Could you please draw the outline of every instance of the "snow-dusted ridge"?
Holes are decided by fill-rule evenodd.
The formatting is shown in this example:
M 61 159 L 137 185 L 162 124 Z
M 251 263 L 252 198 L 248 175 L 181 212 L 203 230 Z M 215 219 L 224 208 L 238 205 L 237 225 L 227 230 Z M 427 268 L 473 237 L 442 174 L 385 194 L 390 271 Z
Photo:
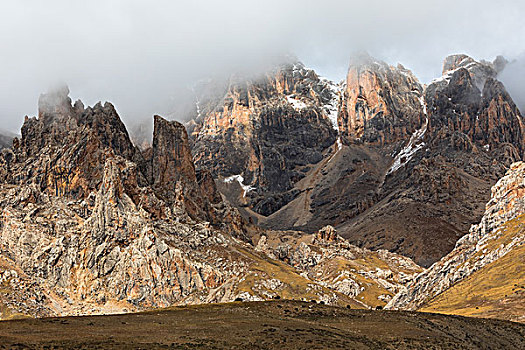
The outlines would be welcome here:
M 320 80 L 324 82 L 328 87 L 331 90 L 332 96 L 331 100 L 326 104 L 323 107 L 335 130 L 339 131 L 338 119 L 339 105 L 341 95 L 344 88 L 344 83 L 342 82 L 338 83 L 334 83 L 334 82 L 324 77 L 320 77 Z
M 303 102 L 290 96 L 286 96 L 288 103 L 290 103 L 295 110 L 301 110 L 307 108 L 307 107 L 306 103 Z
M 428 126 L 429 119 L 428 118 L 426 105 L 422 96 L 419 99 L 422 106 L 425 117 L 425 122 L 422 127 L 414 132 L 411 137 L 408 143 L 396 156 L 392 165 L 388 171 L 387 175 L 392 173 L 396 171 L 403 166 L 409 162 L 417 152 L 425 146 L 425 143 L 421 141 L 426 133 Z
M 430 83 L 429 85 L 441 82 L 445 82 L 448 84 L 450 81 L 454 73 L 460 69 L 464 68 L 468 70 L 480 63 L 476 62 L 472 62 L 464 66 L 461 66 L 461 65 L 465 59 L 458 64 L 459 66 L 458 68 L 450 70 L 445 73 L 441 77 L 433 79 Z

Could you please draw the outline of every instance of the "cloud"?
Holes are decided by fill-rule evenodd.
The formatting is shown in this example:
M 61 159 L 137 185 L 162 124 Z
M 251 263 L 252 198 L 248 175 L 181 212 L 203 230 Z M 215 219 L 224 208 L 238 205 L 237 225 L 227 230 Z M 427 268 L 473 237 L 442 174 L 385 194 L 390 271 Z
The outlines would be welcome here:
M 17 131 L 25 114 L 36 114 L 37 96 L 57 81 L 67 81 L 73 98 L 80 98 L 90 105 L 100 100 L 113 102 L 126 122 L 147 118 L 156 113 L 165 115 L 190 99 L 188 87 L 197 80 L 212 76 L 227 76 L 235 71 L 254 72 L 262 70 L 283 55 L 293 52 L 305 63 L 333 79 L 344 79 L 350 54 L 357 50 L 364 50 L 391 63 L 401 62 L 413 70 L 425 82 L 440 74 L 442 59 L 450 53 L 465 52 L 477 58 L 491 59 L 500 53 L 513 60 L 523 51 L 525 3 L 521 1 L 455 0 L 344 1 L 274 0 L 261 1 L 243 0 L 226 1 L 110 0 L 73 1 L 69 0 L 3 0 L 0 5 L 0 108 L 1 128 Z
M 499 79 L 505 84 L 506 88 L 511 95 L 521 112 L 521 113 L 525 115 L 525 53 L 515 60 L 509 63 L 506 67 L 500 74 Z

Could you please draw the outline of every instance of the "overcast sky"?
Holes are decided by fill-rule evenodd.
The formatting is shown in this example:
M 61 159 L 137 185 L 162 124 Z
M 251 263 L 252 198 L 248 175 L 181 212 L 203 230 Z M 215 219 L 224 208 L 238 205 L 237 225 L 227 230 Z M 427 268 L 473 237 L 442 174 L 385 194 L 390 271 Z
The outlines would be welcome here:
M 68 82 L 73 99 L 80 98 L 87 104 L 108 100 L 114 103 L 125 121 L 149 118 L 155 113 L 165 114 L 188 97 L 186 91 L 193 81 L 212 75 L 227 75 L 236 71 L 257 71 L 284 54 L 293 53 L 308 66 L 337 81 L 344 78 L 350 54 L 361 49 L 392 64 L 400 62 L 415 72 L 424 83 L 440 75 L 442 59 L 450 53 L 467 53 L 478 59 L 492 59 L 501 53 L 511 60 L 521 57 L 522 61 L 514 64 L 512 74 L 507 74 L 511 80 L 513 96 L 525 103 L 523 84 L 525 73 L 523 62 L 525 49 L 525 0 L 428 0 L 341 1 L 249 0 L 218 1 L 136 0 L 45 0 L 0 0 L 0 129 L 18 131 L 25 114 L 36 115 L 38 94 L 57 82 Z

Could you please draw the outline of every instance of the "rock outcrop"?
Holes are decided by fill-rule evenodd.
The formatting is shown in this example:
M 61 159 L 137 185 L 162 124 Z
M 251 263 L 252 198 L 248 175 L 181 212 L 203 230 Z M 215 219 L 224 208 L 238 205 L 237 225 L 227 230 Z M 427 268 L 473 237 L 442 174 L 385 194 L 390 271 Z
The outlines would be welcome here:
M 491 200 L 487 203 L 485 213 L 479 224 L 473 225 L 469 233 L 458 241 L 454 250 L 430 268 L 418 276 L 388 304 L 388 308 L 416 310 L 423 307 L 428 310 L 439 311 L 443 304 L 437 297 L 442 294 L 446 297 L 449 290 L 467 280 L 482 275 L 485 281 L 504 278 L 510 279 L 504 283 L 497 283 L 493 289 L 477 290 L 477 303 L 469 299 L 471 295 L 462 295 L 463 301 L 462 308 L 478 309 L 489 304 L 490 296 L 499 295 L 499 302 L 504 303 L 512 303 L 512 295 L 505 290 L 505 295 L 500 295 L 499 290 L 516 286 L 519 291 L 523 282 L 523 247 L 525 243 L 525 232 L 523 228 L 523 216 L 525 212 L 525 163 L 520 162 L 512 165 L 508 173 L 493 186 Z M 516 252 L 521 252 L 519 256 L 514 256 L 510 266 L 505 266 L 506 270 L 500 271 L 501 276 L 492 276 L 488 273 L 483 274 L 484 270 L 488 270 L 494 267 L 507 256 Z M 520 307 L 514 310 L 504 310 L 507 312 L 489 316 L 508 318 L 523 321 L 523 316 L 515 318 L 524 310 Z M 452 292 L 448 303 L 460 303 L 452 298 Z M 514 283 L 509 282 L 514 278 Z M 517 298 L 523 297 L 518 294 Z M 514 271 L 518 273 L 513 275 Z
M 382 307 L 403 287 L 409 283 L 422 269 L 411 260 L 405 257 L 382 250 L 374 252 L 351 245 L 346 240 L 339 236 L 333 227 L 327 226 L 312 235 L 304 235 L 295 231 L 282 232 L 270 231 L 261 236 L 255 249 L 263 252 L 273 259 L 281 260 L 294 267 L 310 280 L 354 299 L 363 306 L 370 308 Z
M 24 123 L 20 139 L 15 139 L 11 157 L 4 157 L 4 161 L 10 160 L 8 171 L 0 181 L 15 185 L 34 184 L 47 193 L 59 196 L 66 196 L 76 199 L 85 199 L 93 191 L 97 189 L 102 179 L 105 160 L 114 156 L 120 156 L 127 160 L 141 162 L 142 155 L 132 144 L 126 129 L 115 109 L 110 103 L 100 104 L 85 108 L 79 100 L 72 107 L 67 88 L 62 88 L 49 94 L 43 94 L 39 100 L 39 117 L 27 118 Z
M 20 140 L 16 140 L 13 149 L 1 154 L 5 165 L 0 190 L 1 225 L 0 246 L 3 254 L 42 290 L 41 307 L 47 312 L 28 312 L 32 315 L 110 313 L 171 305 L 184 300 L 188 295 L 218 287 L 227 279 L 243 271 L 241 259 L 232 258 L 222 269 L 210 263 L 216 259 L 216 250 L 227 251 L 229 246 L 243 244 L 228 233 L 235 230 L 237 237 L 243 237 L 246 224 L 234 210 L 215 196 L 213 205 L 203 194 L 196 175 L 184 126 L 155 117 L 155 142 L 151 152 L 145 151 L 143 155 L 131 142 L 125 127 L 110 103 L 84 108 L 79 101 L 72 107 L 65 88 L 40 97 L 39 118 L 26 118 Z M 199 215 L 208 209 L 207 215 L 221 218 L 220 222 L 209 224 Z M 206 187 L 214 187 L 214 181 L 206 180 Z M 26 309 L 10 305 L 21 313 Z
M 352 59 L 345 83 L 336 84 L 321 78 L 301 65 L 286 65 L 257 80 L 229 86 L 225 98 L 198 99 L 198 116 L 192 121 L 193 153 L 199 165 L 210 168 L 220 190 L 248 219 L 265 228 L 299 230 L 310 234 L 327 225 L 335 226 L 341 235 L 355 245 L 375 250 L 384 249 L 411 257 L 419 264 L 429 266 L 451 251 L 456 243 L 483 214 L 484 206 L 490 197 L 490 187 L 503 175 L 510 164 L 523 159 L 525 142 L 522 116 L 496 75 L 506 63 L 502 57 L 493 62 L 477 61 L 465 55 L 450 56 L 444 61 L 443 76 L 424 87 L 409 70 L 400 65 L 394 67 L 365 54 Z
M 481 218 L 485 203 L 489 200 L 491 187 L 513 162 L 523 159 L 524 132 L 522 116 L 501 83 L 496 80 L 496 64 L 476 61 L 464 55 L 448 57 L 444 64 L 444 76 L 433 81 L 425 90 L 421 99 L 422 111 L 427 120 L 424 127 L 416 130 L 409 138 L 395 146 L 389 166 L 375 189 L 372 203 L 366 212 L 357 213 L 338 228 L 342 235 L 355 244 L 373 249 L 385 249 L 412 257 L 422 266 L 429 266 L 454 248 L 455 242 L 468 231 L 469 227 Z M 380 84 L 375 88 L 380 91 Z
M 426 116 L 423 112 L 422 101 L 423 87 L 411 71 L 400 65 L 392 67 L 381 61 L 374 59 L 367 54 L 362 54 L 352 58 L 346 79 L 346 87 L 344 91 L 341 112 L 338 116 L 338 121 L 342 136 L 349 142 L 364 142 L 370 144 L 382 145 L 406 139 L 427 122 Z
M 263 232 L 249 223 L 219 193 L 209 170 L 195 168 L 186 129 L 180 124 L 155 116 L 152 148 L 141 151 L 133 145 L 124 126 L 112 105 L 107 103 L 84 108 L 80 101 L 72 106 L 66 88 L 41 96 L 39 117 L 25 119 L 21 139 L 15 139 L 13 149 L 4 149 L 0 155 L 0 283 L 4 292 L 0 298 L 0 319 L 29 316 L 77 315 L 126 312 L 183 304 L 286 298 L 323 301 L 327 303 L 363 308 L 369 305 L 328 284 L 317 283 L 301 275 L 302 270 L 255 250 L 251 242 Z M 331 230 L 324 239 L 340 241 Z
M 186 211 L 192 218 L 213 222 L 217 219 L 207 196 L 197 182 L 197 177 L 187 133 L 183 125 L 175 121 L 168 121 L 159 116 L 155 116 L 153 138 L 151 179 L 152 187 L 161 199 L 170 204 L 181 200 L 177 196 L 182 196 Z M 212 193 L 216 191 L 214 183 L 209 182 L 207 190 Z M 215 195 L 214 201 L 217 205 L 221 200 Z M 179 186 L 178 192 L 176 186 Z

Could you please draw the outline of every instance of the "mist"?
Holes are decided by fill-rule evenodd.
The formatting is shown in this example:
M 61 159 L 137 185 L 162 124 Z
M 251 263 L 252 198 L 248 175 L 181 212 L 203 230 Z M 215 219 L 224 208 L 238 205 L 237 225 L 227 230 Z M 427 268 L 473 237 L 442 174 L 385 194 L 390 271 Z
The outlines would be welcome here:
M 506 67 L 500 74 L 499 79 L 504 83 L 507 90 L 511 95 L 514 101 L 517 105 L 523 115 L 525 112 L 525 53 L 515 60 L 509 63 Z
M 3 0 L 0 5 L 0 129 L 18 132 L 25 115 L 36 115 L 38 95 L 57 82 L 65 82 L 70 86 L 72 100 L 79 98 L 89 105 L 102 101 L 111 101 L 127 124 L 151 118 L 153 114 L 167 115 L 173 119 L 183 119 L 186 106 L 192 101 L 191 88 L 197 81 L 211 77 L 225 77 L 240 72 L 255 74 L 263 71 L 287 55 L 295 55 L 304 63 L 331 79 L 340 80 L 344 78 L 351 53 L 362 49 L 391 64 L 400 63 L 413 70 L 423 83 L 441 75 L 442 60 L 450 53 L 466 53 L 477 59 L 491 60 L 501 54 L 511 61 L 520 58 L 525 49 L 525 3 L 521 1 L 455 0 L 429 1 L 405 0 L 395 1 L 263 1 L 181 1 L 93 0 L 88 2 L 65 0 L 35 1 Z M 502 76 L 512 95 L 523 106 L 523 64 L 514 63 Z

